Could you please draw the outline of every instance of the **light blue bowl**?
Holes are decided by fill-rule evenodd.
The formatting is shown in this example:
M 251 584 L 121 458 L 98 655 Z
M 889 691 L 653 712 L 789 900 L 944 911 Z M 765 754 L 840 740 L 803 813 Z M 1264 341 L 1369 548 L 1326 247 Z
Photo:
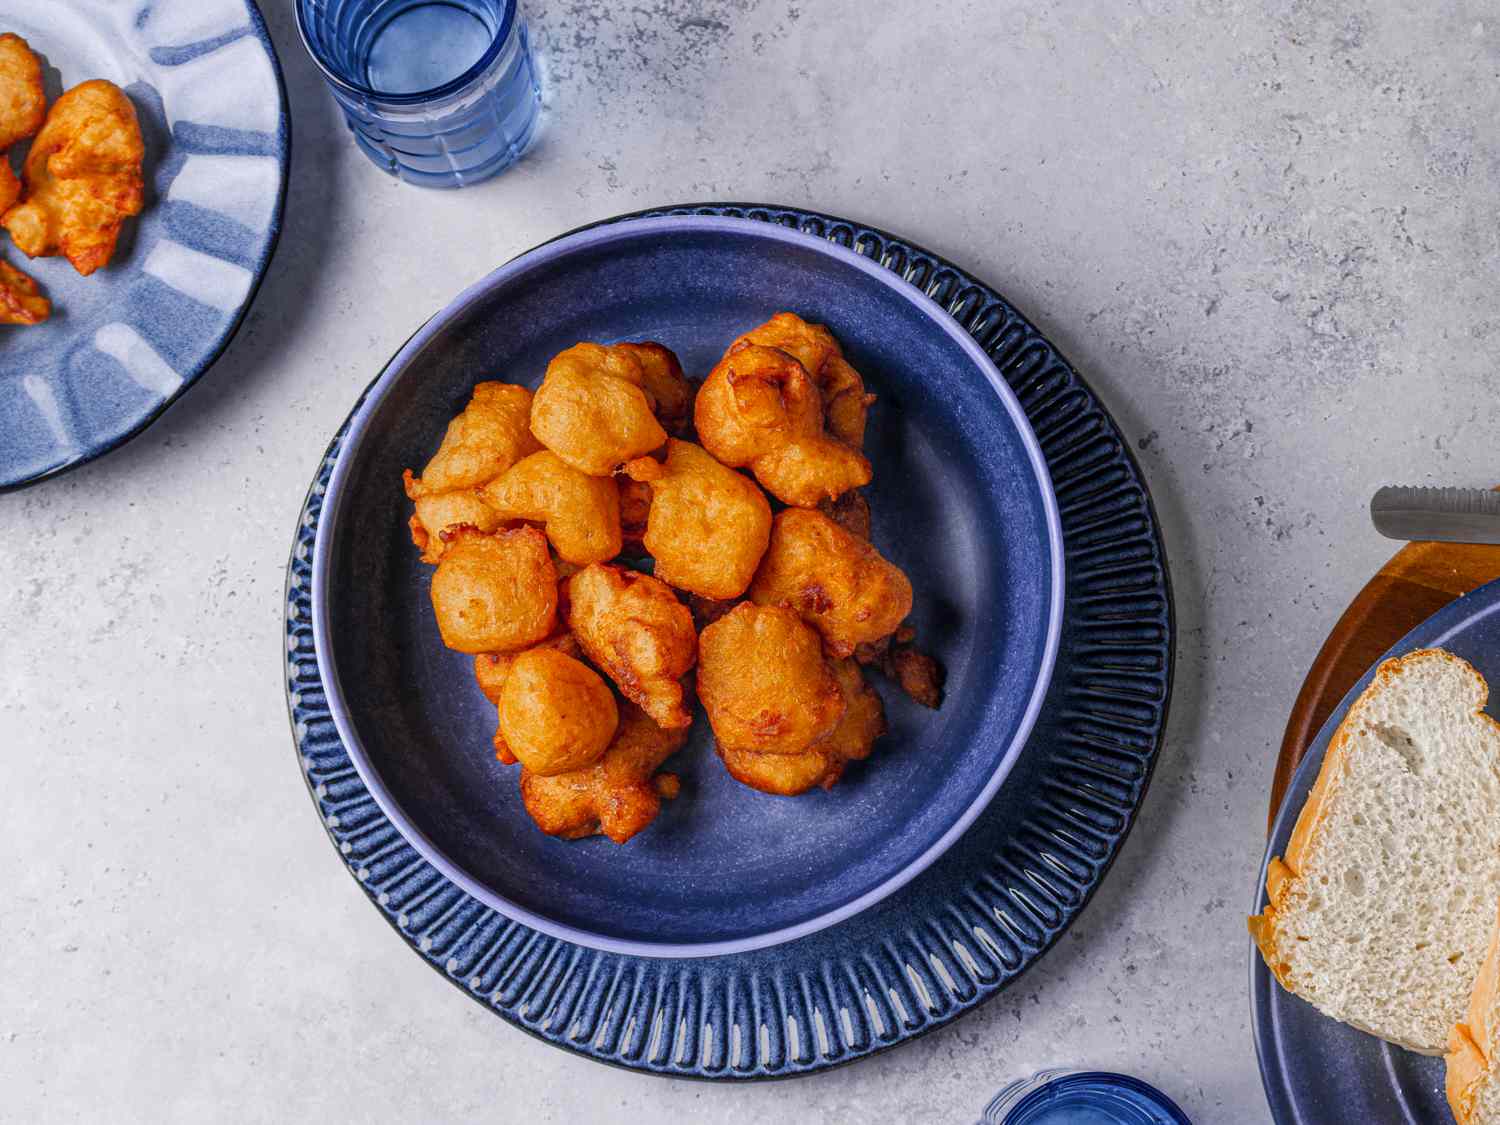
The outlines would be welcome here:
M 311 603 L 318 664 L 338 734 L 379 807 L 428 861 L 478 900 L 545 933 L 594 948 L 648 956 L 710 956 L 766 947 L 828 926 L 893 893 L 942 855 L 989 802 L 1025 745 L 1053 672 L 1063 599 L 1063 558 L 1057 506 L 1038 444 L 1011 390 L 973 339 L 942 309 L 883 266 L 828 241 L 765 223 L 730 218 L 670 217 L 628 220 L 568 236 L 524 255 L 467 290 L 426 325 L 392 360 L 355 416 L 328 485 L 314 550 Z M 520 805 L 516 768 L 497 764 L 489 747 L 496 714 L 473 684 L 470 659 L 442 648 L 427 598 L 429 576 L 408 539 L 401 469 L 422 465 L 478 380 L 496 378 L 536 385 L 550 355 L 579 340 L 656 339 L 677 350 L 690 374 L 704 375 L 732 338 L 783 307 L 830 325 L 876 395 L 867 444 L 877 474 L 870 490 L 876 544 L 911 575 L 916 591 L 914 623 L 949 671 L 945 705 L 934 714 L 885 688 L 890 734 L 832 790 L 790 799 L 762 795 L 731 780 L 713 753 L 706 720 L 668 767 L 683 776 L 683 791 L 650 828 L 622 848 L 600 838 L 567 843 L 539 833 Z
M 110 266 L 83 278 L 60 256 L 29 261 L 0 235 L 0 253 L 35 277 L 53 303 L 53 316 L 43 325 L 0 329 L 0 491 L 35 482 L 103 455 L 139 433 L 202 375 L 230 342 L 264 274 L 280 231 L 289 157 L 290 131 L 280 70 L 261 16 L 251 0 L 133 0 L 108 5 L 78 0 L 22 0 L 6 5 L 3 29 L 23 35 L 44 60 L 49 99 L 87 78 L 107 78 L 126 90 L 138 112 L 145 144 L 146 208 L 127 223 Z

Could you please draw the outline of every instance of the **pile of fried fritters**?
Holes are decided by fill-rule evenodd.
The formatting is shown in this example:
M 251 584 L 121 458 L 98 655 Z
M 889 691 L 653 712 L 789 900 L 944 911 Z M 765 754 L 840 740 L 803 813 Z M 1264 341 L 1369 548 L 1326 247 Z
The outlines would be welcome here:
M 63 255 L 85 277 L 109 262 L 125 218 L 140 213 L 144 200 L 143 164 L 144 147 L 134 104 L 117 86 L 105 80 L 86 81 L 66 91 L 47 109 L 40 61 L 20 35 L 0 33 L 0 223 L 27 257 Z M 49 318 L 52 306 L 31 277 L 0 259 L 0 324 L 35 325 Z M 16 143 L 34 137 L 18 179 L 10 164 L 7 151 Z
M 849 761 L 865 758 L 885 728 L 883 704 L 862 670 L 878 666 L 925 707 L 939 706 L 942 669 L 911 643 L 911 582 L 869 543 L 870 511 L 860 490 L 873 476 L 862 446 L 871 396 L 828 329 L 784 312 L 738 338 L 702 383 L 687 379 L 675 355 L 659 343 L 577 344 L 553 358 L 536 393 L 504 382 L 480 382 L 420 476 L 404 473 L 412 539 L 434 571 L 429 594 L 444 645 L 473 657 L 479 689 L 499 710 L 494 746 L 499 761 L 519 764 L 523 804 L 543 832 L 572 839 L 601 833 L 622 844 L 648 825 L 680 784 L 659 769 L 688 739 L 694 678 L 724 766 L 737 781 L 766 793 L 789 796 L 836 784 Z

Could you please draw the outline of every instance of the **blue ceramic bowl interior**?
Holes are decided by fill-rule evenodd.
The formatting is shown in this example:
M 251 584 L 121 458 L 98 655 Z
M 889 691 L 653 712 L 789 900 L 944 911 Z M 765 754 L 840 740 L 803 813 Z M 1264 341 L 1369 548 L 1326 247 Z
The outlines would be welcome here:
M 1275 1120 L 1283 1125 L 1305 1125 L 1334 1120 L 1358 1121 L 1375 1125 L 1408 1124 L 1451 1120 L 1443 1091 L 1443 1060 L 1407 1051 L 1327 1017 L 1278 985 L 1250 942 L 1252 1011 L 1257 1051 L 1268 1099 Z M 1470 662 L 1493 685 L 1500 682 L 1500 582 L 1492 582 L 1443 608 L 1397 643 L 1381 660 L 1431 646 L 1445 648 Z M 1256 888 L 1255 911 L 1263 910 L 1266 869 L 1272 857 L 1284 855 L 1297 819 L 1313 787 L 1331 738 L 1352 704 L 1372 680 L 1377 662 L 1345 697 L 1325 723 L 1294 776 L 1273 824 Z M 1496 697 L 1492 695 L 1489 710 L 1495 712 Z
M 589 946 L 645 955 L 710 955 L 764 946 L 832 924 L 897 889 L 934 860 L 988 802 L 1024 743 L 1050 678 L 1060 623 L 1063 560 L 1056 505 L 1034 437 L 1007 387 L 971 339 L 937 306 L 875 263 L 826 241 L 758 222 L 694 217 L 634 220 L 576 234 L 532 251 L 470 288 L 422 329 L 391 362 L 358 412 L 331 479 L 314 551 L 313 600 L 316 646 L 337 727 L 364 780 L 386 813 L 429 860 L 480 900 L 538 929 Z M 667 766 L 683 778 L 683 790 L 649 829 L 621 848 L 602 838 L 566 843 L 536 830 L 518 799 L 517 768 L 497 764 L 489 747 L 497 716 L 475 688 L 469 658 L 442 648 L 428 599 L 430 574 L 409 542 L 400 472 L 423 465 L 478 380 L 498 378 L 536 386 L 550 356 L 579 340 L 655 339 L 675 349 L 690 374 L 703 376 L 734 337 L 781 308 L 830 325 L 877 396 L 866 446 L 877 471 L 870 492 L 876 545 L 914 579 L 916 628 L 948 670 L 946 701 L 938 713 L 919 708 L 881 680 L 890 730 L 869 760 L 850 769 L 837 788 L 790 799 L 762 795 L 734 782 L 719 764 L 700 708 L 692 740 Z

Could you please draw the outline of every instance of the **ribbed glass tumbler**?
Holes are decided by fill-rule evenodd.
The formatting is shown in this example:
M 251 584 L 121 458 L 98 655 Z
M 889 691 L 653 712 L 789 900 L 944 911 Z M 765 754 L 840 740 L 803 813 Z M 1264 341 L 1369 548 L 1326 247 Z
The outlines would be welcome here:
M 469 186 L 504 170 L 520 156 L 536 132 L 540 98 L 524 17 L 515 0 L 295 0 L 298 27 L 307 49 L 324 74 L 361 149 L 382 169 L 416 186 L 443 188 Z

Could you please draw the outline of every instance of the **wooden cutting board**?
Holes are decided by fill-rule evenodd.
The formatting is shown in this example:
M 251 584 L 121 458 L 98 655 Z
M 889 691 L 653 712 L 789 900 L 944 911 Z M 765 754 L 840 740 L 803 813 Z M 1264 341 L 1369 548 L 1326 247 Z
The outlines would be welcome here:
M 1500 546 L 1423 543 L 1405 545 L 1363 588 L 1339 620 L 1322 647 L 1302 687 L 1288 721 L 1272 783 L 1268 830 L 1294 773 L 1323 724 L 1346 693 L 1382 654 L 1415 626 L 1458 597 L 1500 577 Z

